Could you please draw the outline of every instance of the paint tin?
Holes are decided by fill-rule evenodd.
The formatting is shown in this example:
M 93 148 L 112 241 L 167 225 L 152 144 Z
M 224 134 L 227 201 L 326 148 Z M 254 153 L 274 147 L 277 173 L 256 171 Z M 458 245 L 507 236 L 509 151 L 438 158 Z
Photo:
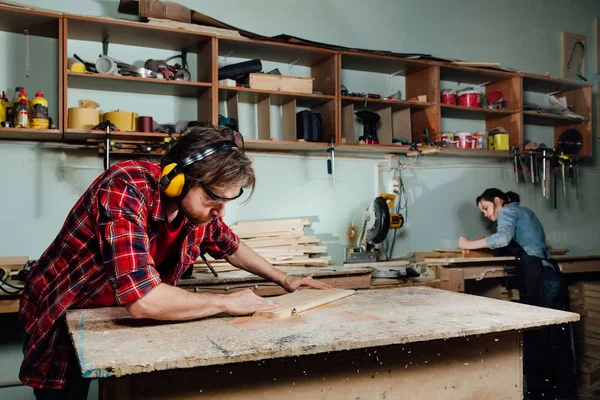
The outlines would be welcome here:
M 455 105 L 456 103 L 457 96 L 455 91 L 451 89 L 445 89 L 441 91 L 441 103 L 444 104 Z
M 465 90 L 458 92 L 458 105 L 468 107 L 481 107 L 481 93 L 478 91 L 470 88 Z

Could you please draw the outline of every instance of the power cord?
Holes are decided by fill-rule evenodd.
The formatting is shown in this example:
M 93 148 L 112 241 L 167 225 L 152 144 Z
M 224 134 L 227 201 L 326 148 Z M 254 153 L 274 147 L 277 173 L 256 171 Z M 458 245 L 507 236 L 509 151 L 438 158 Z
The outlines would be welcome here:
M 393 191 L 398 197 L 398 201 L 395 212 L 397 214 L 401 214 L 404 209 L 404 225 L 407 221 L 408 207 L 408 199 L 402 177 L 400 169 L 395 169 L 394 174 L 398 173 L 396 178 L 398 182 L 398 189 Z M 396 241 L 397 229 L 394 229 L 394 234 L 392 239 L 391 246 L 385 246 L 390 248 L 386 257 L 386 261 L 388 261 L 392 258 L 394 246 Z

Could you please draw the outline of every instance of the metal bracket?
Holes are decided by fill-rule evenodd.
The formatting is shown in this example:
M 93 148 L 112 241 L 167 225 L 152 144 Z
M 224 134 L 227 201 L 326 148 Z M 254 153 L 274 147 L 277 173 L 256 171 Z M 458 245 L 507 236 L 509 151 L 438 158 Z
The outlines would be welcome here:
M 103 56 L 108 56 L 108 49 L 110 41 L 110 35 L 106 35 L 103 40 L 102 43 L 102 52 Z
M 294 75 L 292 73 L 293 68 L 299 61 L 299 59 L 297 59 L 293 61 L 289 63 L 288 62 L 288 66 L 290 74 L 290 75 Z
M 228 59 L 234 52 L 232 49 L 230 52 L 223 56 L 222 55 L 223 64 L 226 65 L 227 65 L 228 61 Z

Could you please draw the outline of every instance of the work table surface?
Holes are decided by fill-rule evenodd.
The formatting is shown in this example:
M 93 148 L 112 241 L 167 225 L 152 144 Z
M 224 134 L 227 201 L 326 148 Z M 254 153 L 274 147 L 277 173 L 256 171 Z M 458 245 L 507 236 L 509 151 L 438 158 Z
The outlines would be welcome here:
M 255 317 L 216 317 L 181 323 L 162 323 L 153 321 L 132 319 L 123 308 L 108 308 L 73 310 L 67 312 L 67 323 L 84 376 L 99 378 L 173 369 L 234 363 L 398 344 L 402 344 L 518 330 L 580 320 L 578 314 L 553 310 L 424 287 L 411 287 L 394 289 L 358 291 L 353 295 L 321 307 L 303 312 L 299 316 L 276 320 L 268 320 Z

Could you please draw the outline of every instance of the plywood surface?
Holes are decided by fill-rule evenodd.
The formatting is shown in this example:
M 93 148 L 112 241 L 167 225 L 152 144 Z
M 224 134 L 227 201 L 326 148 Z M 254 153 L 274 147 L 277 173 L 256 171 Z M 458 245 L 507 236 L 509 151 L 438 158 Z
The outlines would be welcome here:
M 181 368 L 225 364 L 364 348 L 511 331 L 579 320 L 579 314 L 553 310 L 424 287 L 405 288 L 359 291 L 354 295 L 303 313 L 297 317 L 284 319 L 261 319 L 254 317 L 233 317 L 212 318 L 182 323 L 163 323 L 132 319 L 123 308 L 105 308 L 68 311 L 66 320 L 84 376 L 99 378 Z

